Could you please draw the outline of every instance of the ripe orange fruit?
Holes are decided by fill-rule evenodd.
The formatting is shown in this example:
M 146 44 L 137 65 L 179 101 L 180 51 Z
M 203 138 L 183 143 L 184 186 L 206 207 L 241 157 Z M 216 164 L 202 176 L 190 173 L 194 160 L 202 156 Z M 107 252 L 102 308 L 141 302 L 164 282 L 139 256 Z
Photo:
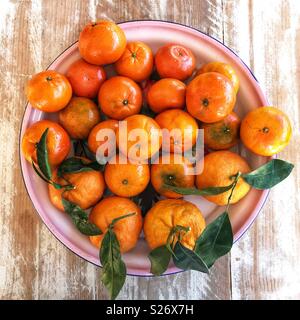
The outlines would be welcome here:
M 198 127 L 197 123 L 193 117 L 188 114 L 188 113 L 178 109 L 170 109 L 172 110 L 167 110 L 159 114 L 155 117 L 155 121 L 157 122 L 161 129 L 167 129 L 168 133 L 164 134 L 163 131 L 163 136 L 166 140 L 170 141 L 170 152 L 181 153 L 183 151 L 191 149 L 194 144 L 196 143 L 198 134 Z M 163 138 L 162 150 L 169 151 L 169 146 Z M 170 134 L 173 129 L 174 135 Z
M 234 176 L 239 172 L 244 173 L 250 172 L 250 168 L 244 158 L 235 153 L 228 151 L 218 151 L 210 153 L 204 157 L 204 165 L 203 172 L 196 176 L 196 184 L 198 189 L 201 189 L 209 187 L 229 186 L 234 180 Z M 249 192 L 251 187 L 241 178 L 239 178 L 231 199 L 232 204 L 237 202 L 243 198 Z M 206 199 L 220 206 L 226 205 L 231 191 L 230 190 L 219 195 L 205 196 Z
M 185 158 L 180 155 L 170 154 L 168 155 L 161 155 L 157 164 L 152 164 L 151 169 L 151 182 L 155 190 L 160 194 L 168 198 L 182 198 L 182 195 L 170 190 L 165 188 L 165 184 L 167 184 L 178 187 L 186 188 L 190 188 L 194 187 L 194 175 L 190 173 L 193 172 L 193 165 Z
M 122 120 L 127 117 L 131 115 L 139 113 L 142 105 L 142 93 L 141 89 L 134 81 L 129 78 L 120 76 L 116 76 L 111 78 L 103 83 L 101 87 L 98 95 L 98 99 L 100 107 L 104 114 L 113 119 Z
M 106 232 L 108 227 L 112 220 L 124 215 L 135 213 L 135 215 L 119 220 L 115 225 L 113 229 L 120 244 L 120 251 L 124 253 L 129 251 L 135 247 L 139 237 L 142 227 L 142 218 L 140 209 L 135 203 L 127 198 L 113 196 L 104 199 L 101 201 L 94 207 L 89 216 L 89 220 L 100 228 L 103 233 L 102 235 L 94 236 L 90 236 L 91 243 L 97 247 L 100 248 L 102 240 Z
M 197 75 L 198 75 L 209 72 L 216 72 L 221 74 L 225 76 L 231 81 L 235 91 L 237 93 L 239 89 L 239 79 L 233 67 L 230 65 L 226 63 L 220 62 L 211 62 L 204 65 L 198 70 Z
M 80 53 L 84 60 L 92 64 L 98 65 L 102 65 L 109 64 L 116 62 L 122 55 L 126 47 L 126 39 L 125 35 L 123 31 L 119 26 L 114 23 L 110 21 L 98 21 L 96 22 L 92 22 L 87 24 L 84 28 L 80 34 L 78 44 Z
M 155 120 L 149 117 L 144 115 L 138 114 L 129 117 L 125 119 L 127 125 L 127 129 L 123 131 L 119 126 L 117 133 L 117 145 L 121 153 L 126 156 L 132 160 L 145 160 L 150 158 L 159 151 L 162 142 L 161 135 L 161 131 L 159 126 Z M 134 129 L 141 129 L 144 135 L 145 141 L 143 141 L 143 138 L 135 137 Z
M 204 144 L 209 148 L 215 150 L 219 150 L 228 149 L 232 147 L 238 143 L 239 131 L 241 121 L 237 114 L 232 112 L 223 119 L 217 122 L 213 123 L 203 123 L 201 126 L 204 131 Z
M 81 97 L 73 97 L 70 101 L 66 108 L 65 108 L 59 112 L 59 122 L 65 129 L 69 134 L 71 138 L 76 139 L 85 139 L 88 137 L 89 133 L 94 126 L 100 121 L 100 111 L 95 103 L 91 100 L 87 98 Z
M 196 60 L 194 55 L 191 50 L 181 45 L 177 44 L 167 44 L 159 48 L 155 56 L 155 65 L 159 74 L 161 78 L 172 78 L 180 80 L 185 80 L 192 75 L 195 68 Z
M 109 129 L 113 131 L 116 134 L 118 128 L 118 124 L 119 124 L 117 120 L 110 119 L 101 122 L 94 127 L 91 131 L 88 137 L 88 146 L 91 151 L 96 154 L 99 147 L 108 141 L 110 142 L 111 147 L 114 147 L 115 139 L 113 142 L 111 139 L 101 140 L 99 135 L 97 139 L 97 135 L 101 132 L 101 130 Z M 108 154 L 108 149 L 106 149 L 104 153 L 105 156 L 109 155 Z
M 150 88 L 147 93 L 147 102 L 150 108 L 156 113 L 162 112 L 167 109 L 176 108 L 183 109 L 185 105 L 185 99 L 186 85 L 178 79 L 165 78 L 158 81 L 153 84 Z
M 263 106 L 263 107 L 257 108 L 249 112 L 242 121 L 240 132 L 241 140 L 248 149 L 259 155 L 266 156 L 270 156 L 280 152 L 283 148 L 287 146 L 290 140 L 292 132 L 291 125 L 288 116 L 280 110 L 274 107 Z
M 82 59 L 79 59 L 72 64 L 69 68 L 67 72 L 67 77 L 71 84 L 73 92 L 76 96 L 90 98 L 95 98 L 97 95 L 101 86 L 106 79 L 106 74 L 104 68 L 100 66 L 93 65 L 88 63 Z
M 32 160 L 37 164 L 36 145 L 40 140 L 42 135 L 48 127 L 49 129 L 46 142 L 47 146 L 48 156 L 49 162 L 52 167 L 56 166 L 62 162 L 66 157 L 70 151 L 71 145 L 70 139 L 66 131 L 58 124 L 52 121 L 46 120 L 43 120 L 36 122 L 28 128 L 26 130 L 22 138 L 22 144 L 21 146 L 22 152 L 27 161 L 32 162 Z
M 118 196 L 125 197 L 132 197 L 137 195 L 143 191 L 147 186 L 150 180 L 150 170 L 148 164 L 142 164 L 130 163 L 126 158 L 121 155 L 117 155 L 105 166 L 105 170 L 104 174 L 106 183 L 109 188 L 112 192 Z M 123 158 L 120 162 L 120 157 Z
M 72 173 L 64 174 L 64 179 L 57 176 L 57 171 L 54 171 L 52 180 L 62 185 L 71 184 L 76 188 L 73 190 L 65 191 L 62 189 L 55 189 L 50 183 L 48 186 L 49 190 L 49 194 L 50 200 L 54 206 L 60 210 L 65 211 L 62 202 L 62 196 L 67 200 L 71 202 L 76 204 L 83 209 L 87 209 L 95 205 L 101 198 L 103 194 L 105 188 L 105 184 L 104 180 L 103 175 L 100 171 L 90 170 L 92 171 L 85 171 L 77 173 Z M 86 159 L 82 159 L 88 162 L 90 162 Z
M 178 225 L 191 228 L 184 236 L 183 234 L 181 242 L 184 246 L 192 250 L 194 247 L 196 241 L 205 228 L 206 223 L 200 210 L 193 204 L 187 201 L 179 199 L 168 199 L 159 201 L 150 209 L 146 215 L 144 222 L 144 232 L 146 240 L 150 248 L 153 249 L 166 244 L 170 232 L 172 228 Z
M 210 72 L 199 75 L 188 84 L 186 94 L 187 111 L 194 117 L 203 122 L 209 123 L 216 122 L 226 117 L 233 110 L 236 100 L 236 94 L 233 86 L 230 80 L 226 77 L 219 73 L 214 72 Z
M 137 82 L 140 82 L 146 79 L 151 75 L 153 67 L 153 56 L 151 48 L 146 44 L 137 40 L 136 42 L 130 42 L 128 43 L 124 52 L 120 59 L 115 63 L 115 68 L 118 74 L 128 77 Z
M 72 96 L 72 89 L 71 85 L 68 80 L 65 76 L 53 70 L 47 70 L 42 72 L 35 74 L 28 82 L 25 90 L 27 98 L 31 105 L 35 108 L 42 111 L 47 112 L 56 112 L 62 109 L 67 105 L 70 100 Z

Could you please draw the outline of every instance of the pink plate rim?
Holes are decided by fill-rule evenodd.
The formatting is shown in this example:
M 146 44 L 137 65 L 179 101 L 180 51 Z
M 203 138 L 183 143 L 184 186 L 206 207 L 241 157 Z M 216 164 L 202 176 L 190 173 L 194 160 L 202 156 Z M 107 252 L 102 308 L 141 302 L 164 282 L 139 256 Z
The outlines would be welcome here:
M 257 79 L 249 68 L 237 54 L 218 40 L 210 36 L 195 28 L 174 22 L 158 20 L 132 20 L 118 23 L 120 25 L 124 26 L 137 25 L 140 27 L 149 25 L 152 26 L 160 26 L 163 28 L 167 26 L 177 29 L 184 29 L 185 31 L 203 39 L 211 44 L 211 45 L 224 52 L 239 64 L 246 73 L 260 99 L 264 102 L 264 106 L 269 104 L 262 92 Z M 55 228 L 50 219 L 44 214 L 43 209 L 34 195 L 33 197 L 33 186 L 29 178 L 28 170 L 25 165 L 25 160 L 21 153 L 21 139 L 25 129 L 24 123 L 27 123 L 29 116 L 29 111 L 28 104 L 27 102 L 23 117 L 19 137 L 19 156 L 21 167 L 22 176 L 26 190 L 32 202 L 35 209 L 43 222 L 54 236 L 71 251 L 83 259 L 100 267 L 99 261 L 79 248 Z M 263 190 L 259 200 L 251 214 L 246 221 L 241 229 L 234 235 L 234 242 L 238 241 L 241 237 L 250 227 L 258 215 L 267 200 L 270 190 Z M 69 52 L 77 49 L 78 41 L 76 41 L 55 58 L 55 59 L 46 69 L 54 69 L 65 56 L 69 54 Z M 146 277 L 151 277 L 152 275 L 140 269 L 131 268 L 127 275 Z M 170 267 L 165 275 L 170 275 L 181 272 L 183 271 L 175 267 Z

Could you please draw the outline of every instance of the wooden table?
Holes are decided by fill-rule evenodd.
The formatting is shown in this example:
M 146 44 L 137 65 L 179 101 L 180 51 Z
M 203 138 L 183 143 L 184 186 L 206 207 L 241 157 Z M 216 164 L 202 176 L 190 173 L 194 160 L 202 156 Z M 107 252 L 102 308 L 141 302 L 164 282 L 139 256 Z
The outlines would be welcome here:
M 25 105 L 24 86 L 30 75 L 43 70 L 63 50 L 76 40 L 82 27 L 90 20 L 101 19 L 111 19 L 117 22 L 134 19 L 161 19 L 179 22 L 199 29 L 217 38 L 233 49 L 250 67 L 258 78 L 271 104 L 279 107 L 290 116 L 294 131 L 292 142 L 279 156 L 284 159 L 297 164 L 300 158 L 299 110 L 300 94 L 300 24 L 299 20 L 300 8 L 299 1 L 262 0 L 203 0 L 150 1 L 113 0 L 101 1 L 67 0 L 0 0 L 0 103 L 1 129 L 0 140 L 1 206 L 0 217 L 0 299 L 105 299 L 108 295 L 99 280 L 100 270 L 76 256 L 55 239 L 41 222 L 26 193 L 21 176 L 18 153 L 20 124 Z M 119 297 L 123 299 L 271 299 L 300 298 L 300 203 L 299 199 L 300 169 L 296 166 L 292 176 L 272 190 L 271 195 L 263 210 L 251 228 L 234 247 L 231 254 L 219 260 L 209 277 L 195 272 L 188 272 L 162 278 L 140 278 L 128 276 L 126 283 Z

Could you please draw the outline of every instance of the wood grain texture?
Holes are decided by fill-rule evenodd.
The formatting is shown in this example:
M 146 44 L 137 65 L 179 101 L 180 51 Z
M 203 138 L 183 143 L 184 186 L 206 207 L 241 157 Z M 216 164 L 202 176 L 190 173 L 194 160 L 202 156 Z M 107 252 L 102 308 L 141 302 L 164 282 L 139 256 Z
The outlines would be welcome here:
M 99 280 L 101 270 L 74 255 L 55 239 L 39 219 L 26 193 L 19 168 L 18 151 L 19 130 L 25 103 L 24 84 L 31 74 L 41 71 L 64 49 L 76 40 L 82 27 L 90 20 L 101 19 L 110 19 L 118 22 L 133 19 L 158 19 L 174 21 L 195 27 L 217 38 L 236 51 L 255 73 L 266 93 L 271 104 L 279 106 L 292 118 L 294 131 L 293 142 L 279 156 L 294 163 L 300 163 L 297 148 L 300 142 L 299 130 L 300 66 L 297 55 L 300 50 L 299 1 L 263 0 L 201 0 L 175 0 L 137 1 L 57 0 L 1 0 L 0 5 L 0 98 L 1 105 L 0 150 L 1 203 L 0 208 L 0 299 L 105 299 L 108 295 Z M 293 175 L 273 190 L 267 204 L 253 226 L 234 247 L 231 254 L 219 260 L 209 276 L 188 272 L 162 278 L 146 278 L 128 277 L 120 295 L 121 299 L 266 299 L 300 298 L 300 276 L 298 271 L 300 266 L 300 228 L 299 169 L 296 165 Z

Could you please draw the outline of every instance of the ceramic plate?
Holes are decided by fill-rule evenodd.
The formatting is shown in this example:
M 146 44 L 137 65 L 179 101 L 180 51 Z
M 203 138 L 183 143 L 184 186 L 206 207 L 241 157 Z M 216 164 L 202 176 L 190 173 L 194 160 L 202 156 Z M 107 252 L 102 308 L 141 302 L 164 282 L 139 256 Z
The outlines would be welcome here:
M 132 21 L 119 24 L 126 34 L 128 42 L 139 40 L 149 44 L 154 52 L 161 46 L 167 43 L 174 42 L 181 44 L 190 48 L 197 57 L 197 66 L 210 61 L 222 61 L 231 64 L 238 74 L 240 81 L 240 87 L 235 112 L 242 117 L 249 111 L 260 106 L 268 104 L 257 81 L 252 73 L 236 54 L 219 42 L 195 29 L 174 23 L 159 21 Z M 27 190 L 35 208 L 43 221 L 56 238 L 76 254 L 90 262 L 99 265 L 98 250 L 91 244 L 87 238 L 79 233 L 73 225 L 67 214 L 59 211 L 49 201 L 47 185 L 36 175 L 28 162 L 20 154 L 22 172 Z M 230 217 L 233 228 L 235 242 L 246 231 L 254 220 L 266 201 L 268 191 L 260 191 L 252 189 L 248 195 L 237 204 L 231 206 Z M 147 257 L 148 249 L 142 236 L 136 248 L 128 253 L 124 254 L 128 275 L 149 276 L 150 264 Z M 57 58 L 48 68 L 65 73 L 71 63 L 79 58 L 78 43 L 76 42 L 61 54 Z M 215 205 L 200 197 L 187 195 L 186 199 L 194 203 L 201 209 L 208 223 L 214 219 L 222 212 L 223 208 Z M 53 119 L 53 115 L 47 115 L 33 108 L 27 104 L 22 124 L 20 140 L 25 130 L 33 123 L 44 118 Z M 254 155 L 246 150 L 241 145 L 235 150 L 247 159 L 251 167 L 255 168 L 267 162 L 268 158 Z M 165 274 L 171 274 L 181 271 L 171 264 Z

